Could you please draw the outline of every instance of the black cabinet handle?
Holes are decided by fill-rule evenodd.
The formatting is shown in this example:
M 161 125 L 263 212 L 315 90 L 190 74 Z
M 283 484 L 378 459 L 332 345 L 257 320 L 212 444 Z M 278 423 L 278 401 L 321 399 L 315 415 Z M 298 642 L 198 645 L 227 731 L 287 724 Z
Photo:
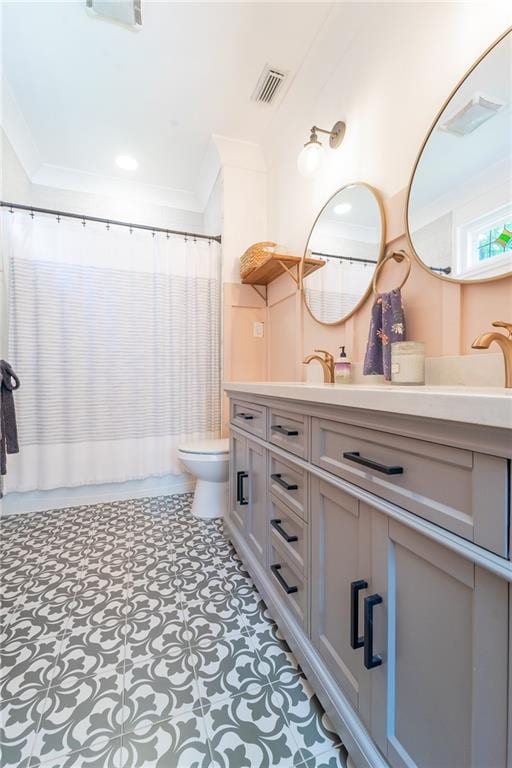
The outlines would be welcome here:
M 281 519 L 272 519 L 270 522 L 271 526 L 284 538 L 287 543 L 291 543 L 299 541 L 297 535 L 291 535 L 287 534 L 285 530 L 281 526 Z
M 284 479 L 283 481 L 282 476 L 280 473 L 271 474 L 271 479 L 277 483 L 285 489 L 285 490 L 290 491 L 298 490 L 298 485 L 294 484 L 288 484 Z
M 388 466 L 363 457 L 356 451 L 351 452 L 344 452 L 343 455 L 344 458 L 372 469 L 387 475 L 403 474 L 404 469 L 400 466 Z
M 279 572 L 282 567 L 280 564 L 274 564 L 270 566 L 271 570 L 281 586 L 286 593 L 287 594 L 292 594 L 298 592 L 298 586 L 292 586 L 288 585 L 284 578 Z
M 376 594 L 364 598 L 364 664 L 367 669 L 372 669 L 382 664 L 382 656 L 373 654 L 373 609 L 375 605 L 381 604 L 383 600 L 381 596 Z
M 252 420 L 254 419 L 254 415 L 247 413 L 238 412 L 237 417 L 239 417 L 245 420 Z
M 364 636 L 359 636 L 359 592 L 364 589 L 368 589 L 368 582 L 365 580 L 357 580 L 350 583 L 351 593 L 351 599 L 350 640 L 350 644 L 353 649 L 357 649 L 364 646 Z
M 286 436 L 298 436 L 299 433 L 298 430 L 286 428 L 281 425 L 272 425 L 271 428 L 272 431 L 277 432 Z
M 244 497 L 243 482 L 245 478 L 248 478 L 248 473 L 244 471 L 237 471 L 237 501 L 241 506 L 248 505 L 248 501 Z

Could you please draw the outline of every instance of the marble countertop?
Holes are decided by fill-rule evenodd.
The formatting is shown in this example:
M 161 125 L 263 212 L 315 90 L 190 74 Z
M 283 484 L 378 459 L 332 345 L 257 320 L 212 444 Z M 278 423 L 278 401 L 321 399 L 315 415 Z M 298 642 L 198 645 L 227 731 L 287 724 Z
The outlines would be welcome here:
M 229 392 L 250 395 L 285 398 L 300 401 L 365 409 L 494 427 L 512 429 L 512 389 L 493 387 L 440 386 L 419 386 L 409 387 L 386 385 L 348 385 L 293 382 L 224 382 L 224 389 Z

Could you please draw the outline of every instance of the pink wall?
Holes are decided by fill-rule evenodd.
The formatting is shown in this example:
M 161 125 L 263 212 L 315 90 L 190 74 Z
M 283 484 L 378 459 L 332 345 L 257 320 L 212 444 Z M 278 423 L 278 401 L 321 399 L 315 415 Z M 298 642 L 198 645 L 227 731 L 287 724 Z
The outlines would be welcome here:
M 476 335 L 489 328 L 494 319 L 512 319 L 512 277 L 488 283 L 464 285 L 447 282 L 425 271 L 412 255 L 412 266 L 410 276 L 402 291 L 408 326 L 408 338 L 425 341 L 427 357 L 476 353 L 470 347 Z M 332 327 L 323 326 L 312 319 L 307 311 L 303 311 L 303 353 L 307 354 L 317 345 L 335 353 L 339 344 L 346 343 L 354 361 L 363 361 L 373 298 L 372 294 L 359 311 L 345 323 Z M 405 191 L 385 202 L 388 231 L 388 248 L 410 250 L 403 231 Z M 385 268 L 379 281 L 379 289 L 384 290 L 390 289 L 399 282 L 403 266 L 392 263 Z M 274 371 L 270 370 L 270 376 L 274 379 Z
M 351 319 L 337 326 L 324 326 L 313 320 L 303 306 L 300 293 L 289 276 L 283 276 L 269 286 L 267 308 L 250 286 L 225 285 L 225 380 L 300 380 L 304 379 L 303 358 L 315 348 L 324 348 L 336 355 L 339 344 L 345 344 L 354 362 L 361 362 L 364 357 L 372 300 L 372 295 Z M 484 284 L 462 285 L 446 282 L 420 268 L 413 255 L 411 273 L 403 291 L 409 338 L 425 341 L 427 357 L 476 353 L 470 346 L 476 335 L 489 328 L 494 319 L 512 320 L 512 277 Z M 403 231 L 405 191 L 385 201 L 388 235 L 388 248 L 409 250 Z M 393 263 L 388 266 L 379 283 L 379 289 L 386 290 L 397 284 L 403 266 Z M 252 319 L 265 320 L 265 339 L 252 339 Z

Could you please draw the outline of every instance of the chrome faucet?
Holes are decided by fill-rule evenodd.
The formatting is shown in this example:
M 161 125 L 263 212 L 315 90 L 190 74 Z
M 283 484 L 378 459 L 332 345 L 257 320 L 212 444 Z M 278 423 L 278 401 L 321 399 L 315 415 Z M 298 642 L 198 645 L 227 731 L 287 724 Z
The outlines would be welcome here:
M 496 321 L 492 323 L 493 327 L 505 328 L 508 332 L 508 337 L 501 333 L 493 332 L 484 333 L 478 336 L 472 344 L 472 348 L 477 349 L 488 349 L 492 342 L 497 342 L 503 352 L 505 367 L 505 388 L 512 388 L 512 323 L 508 323 L 503 321 Z
M 305 357 L 303 364 L 306 365 L 315 360 L 319 362 L 323 369 L 324 383 L 334 383 L 334 356 L 327 351 L 319 349 L 315 349 L 315 353 L 320 353 L 324 355 L 322 358 L 319 354 L 312 354 Z

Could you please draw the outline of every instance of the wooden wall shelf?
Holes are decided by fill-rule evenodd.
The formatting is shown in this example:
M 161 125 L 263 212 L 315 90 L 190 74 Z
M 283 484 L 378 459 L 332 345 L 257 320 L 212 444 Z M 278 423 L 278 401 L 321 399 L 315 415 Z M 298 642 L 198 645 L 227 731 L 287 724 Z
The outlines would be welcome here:
M 283 274 L 287 273 L 294 281 L 298 287 L 299 281 L 300 268 L 302 257 L 289 255 L 269 255 L 269 259 L 256 268 L 251 273 L 241 280 L 242 284 L 246 284 L 251 285 L 266 302 L 267 298 L 267 293 L 266 286 Z M 304 272 L 304 277 L 310 274 L 325 265 L 325 260 L 310 257 L 305 259 Z M 265 294 L 261 293 L 258 287 L 265 286 Z

